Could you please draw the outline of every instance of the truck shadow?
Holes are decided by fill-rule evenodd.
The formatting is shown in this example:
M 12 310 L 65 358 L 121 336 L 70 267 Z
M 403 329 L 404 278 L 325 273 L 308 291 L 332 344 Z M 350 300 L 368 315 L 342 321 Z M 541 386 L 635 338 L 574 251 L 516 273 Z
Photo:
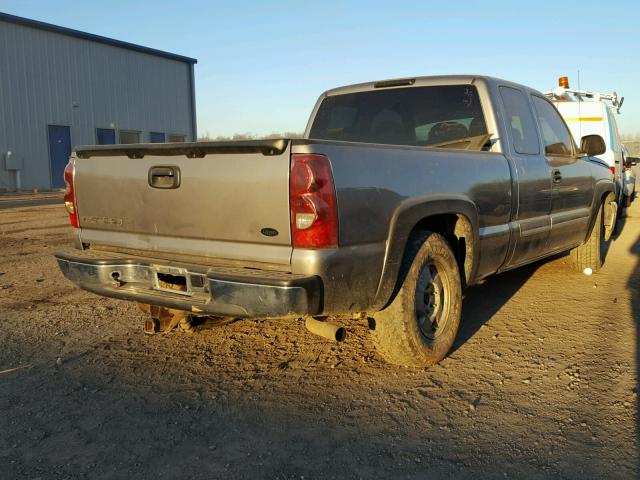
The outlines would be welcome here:
M 533 275 L 539 267 L 550 261 L 556 260 L 560 256 L 555 256 L 497 275 L 489 277 L 481 284 L 466 289 L 463 301 L 461 325 L 455 342 L 450 353 L 454 352 L 476 334 L 478 330 L 492 318 L 519 290 Z
M 468 288 L 464 293 L 461 324 L 458 335 L 450 353 L 454 352 L 477 333 L 477 331 L 493 317 L 518 291 L 533 275 L 537 269 L 546 263 L 567 256 L 567 253 L 562 253 L 498 275 L 489 276 L 482 284 Z M 602 254 L 605 262 L 612 244 L 620 237 L 627 222 L 627 208 L 618 220 L 611 240 L 602 246 Z M 637 287 L 638 281 L 636 278 L 635 290 L 630 283 L 629 288 L 634 292 L 634 319 L 640 323 L 639 312 L 640 306 L 637 305 L 640 301 L 637 297 Z M 632 252 L 640 255 L 640 240 L 633 248 Z
M 616 223 L 616 226 L 613 233 L 612 238 L 614 241 L 618 239 L 622 233 L 624 229 L 627 219 L 628 211 L 628 207 L 624 207 L 620 213 Z
M 637 257 L 635 266 L 628 280 L 627 285 L 631 295 L 631 307 L 634 325 L 635 325 L 635 339 L 636 343 L 635 347 L 636 365 L 636 386 L 635 391 L 637 399 L 640 392 L 640 287 L 640 236 L 630 248 L 631 254 Z M 638 443 L 640 443 L 640 404 L 636 401 L 636 438 Z

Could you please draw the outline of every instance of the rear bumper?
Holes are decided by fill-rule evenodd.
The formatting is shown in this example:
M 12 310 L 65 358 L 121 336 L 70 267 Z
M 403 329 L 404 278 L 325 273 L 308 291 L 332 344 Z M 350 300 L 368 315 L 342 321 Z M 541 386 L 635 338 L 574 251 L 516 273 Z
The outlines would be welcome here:
M 322 282 L 319 277 L 298 275 L 282 272 L 230 267 L 205 267 L 162 261 L 87 251 L 73 250 L 54 254 L 64 276 L 84 289 L 100 295 L 189 311 L 194 313 L 245 318 L 314 315 L 322 311 Z M 184 292 L 170 289 L 158 279 L 185 278 Z

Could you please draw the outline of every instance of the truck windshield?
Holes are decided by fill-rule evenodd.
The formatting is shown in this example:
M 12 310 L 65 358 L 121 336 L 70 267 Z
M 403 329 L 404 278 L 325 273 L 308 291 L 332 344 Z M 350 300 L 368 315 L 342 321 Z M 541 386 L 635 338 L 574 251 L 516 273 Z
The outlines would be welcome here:
M 440 147 L 479 150 L 485 148 L 488 138 L 486 125 L 476 88 L 472 85 L 446 85 L 442 86 L 410 87 L 369 91 L 329 96 L 322 101 L 314 120 L 309 136 L 313 139 L 318 139 L 399 145 Z

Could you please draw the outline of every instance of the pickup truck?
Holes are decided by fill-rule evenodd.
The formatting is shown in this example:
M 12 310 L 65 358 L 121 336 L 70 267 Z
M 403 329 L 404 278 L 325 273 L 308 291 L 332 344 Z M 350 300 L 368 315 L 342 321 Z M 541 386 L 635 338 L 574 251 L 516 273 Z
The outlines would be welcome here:
M 598 271 L 616 219 L 615 186 L 608 166 L 596 158 L 606 146 L 599 135 L 584 136 L 579 150 L 559 112 L 543 94 L 527 87 L 495 78 L 471 75 L 426 77 L 373 82 L 334 89 L 320 95 L 302 139 L 76 147 L 65 171 L 65 203 L 74 231 L 74 248 L 55 254 L 63 274 L 84 289 L 102 295 L 203 315 L 240 318 L 303 317 L 321 322 L 333 314 L 366 318 L 377 350 L 388 362 L 422 368 L 444 359 L 453 344 L 460 322 L 463 289 L 494 273 L 499 273 L 568 250 L 578 271 Z
M 552 102 L 562 116 L 573 135 L 578 136 L 584 136 L 590 134 L 597 134 L 605 140 L 605 152 L 598 157 L 608 164 L 614 176 L 614 181 L 617 186 L 616 190 L 618 207 L 622 208 L 630 203 L 630 198 L 625 191 L 625 186 L 627 185 L 625 171 L 628 167 L 624 163 L 623 143 L 618 128 L 617 122 L 624 99 L 615 92 L 611 93 L 602 93 L 570 88 L 568 77 L 559 77 L 558 86 L 545 94 Z

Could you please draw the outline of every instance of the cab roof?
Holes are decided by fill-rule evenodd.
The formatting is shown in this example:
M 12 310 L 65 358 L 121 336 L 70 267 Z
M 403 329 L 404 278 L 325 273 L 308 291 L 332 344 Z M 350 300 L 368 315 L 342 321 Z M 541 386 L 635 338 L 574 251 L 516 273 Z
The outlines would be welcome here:
M 504 86 L 509 86 L 540 95 L 543 93 L 529 87 L 506 80 L 490 76 L 470 74 L 458 74 L 456 75 L 422 76 L 392 79 L 355 84 L 334 88 L 326 91 L 322 96 L 329 96 L 391 88 L 407 88 L 425 86 L 472 84 L 476 84 L 481 82 L 487 85 Z

